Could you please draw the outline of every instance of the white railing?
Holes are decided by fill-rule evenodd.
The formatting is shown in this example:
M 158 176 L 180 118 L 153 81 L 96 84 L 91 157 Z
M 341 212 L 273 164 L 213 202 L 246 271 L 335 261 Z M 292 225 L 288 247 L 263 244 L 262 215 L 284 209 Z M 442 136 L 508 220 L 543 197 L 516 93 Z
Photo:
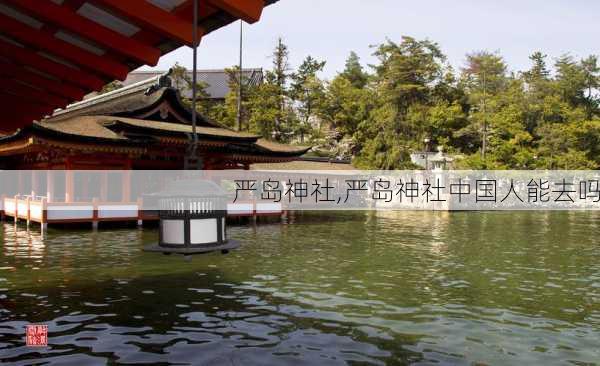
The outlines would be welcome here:
M 228 216 L 255 216 L 280 215 L 284 213 L 283 205 L 280 203 L 267 202 L 247 201 L 238 201 L 236 202 L 227 204 L 227 212 Z
M 88 222 L 111 221 L 129 221 L 140 220 L 143 218 L 142 211 L 143 207 L 141 199 L 135 202 L 102 202 L 95 199 L 90 202 L 50 202 L 44 197 L 16 196 L 14 198 L 4 197 L 0 198 L 0 208 L 4 210 L 5 216 L 36 222 L 44 224 L 51 223 Z

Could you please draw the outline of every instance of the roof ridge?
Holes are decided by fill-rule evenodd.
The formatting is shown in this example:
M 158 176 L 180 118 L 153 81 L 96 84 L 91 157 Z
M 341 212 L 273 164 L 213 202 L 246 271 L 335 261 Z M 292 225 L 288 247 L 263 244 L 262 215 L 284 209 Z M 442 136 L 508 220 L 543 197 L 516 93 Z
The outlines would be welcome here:
M 152 77 L 123 87 L 118 89 L 83 100 L 78 102 L 67 105 L 64 109 L 59 109 L 55 110 L 49 119 L 68 113 L 85 108 L 92 105 L 96 105 L 100 103 L 107 102 L 128 95 L 138 93 L 143 90 L 146 90 L 155 85 L 158 87 L 155 91 L 161 88 L 161 78 L 168 76 L 169 72 L 158 75 Z

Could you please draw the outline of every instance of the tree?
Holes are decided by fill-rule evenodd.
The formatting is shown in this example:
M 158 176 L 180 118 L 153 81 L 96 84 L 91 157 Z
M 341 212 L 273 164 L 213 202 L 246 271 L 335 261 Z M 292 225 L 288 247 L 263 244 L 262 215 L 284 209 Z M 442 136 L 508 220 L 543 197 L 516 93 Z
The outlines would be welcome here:
M 274 132 L 278 135 L 280 139 L 283 138 L 281 134 L 284 128 L 290 126 L 285 126 L 281 125 L 285 122 L 285 116 L 287 92 L 287 86 L 290 74 L 289 73 L 290 69 L 289 62 L 289 51 L 287 45 L 284 44 L 282 38 L 279 38 L 273 54 L 273 68 L 272 73 L 274 77 L 274 81 L 277 88 L 276 93 L 277 93 L 279 112 L 275 117 L 276 128 Z
M 229 91 L 226 96 L 224 102 L 217 105 L 213 105 L 208 115 L 213 119 L 221 121 L 221 124 L 237 129 L 237 115 L 240 84 L 240 80 L 239 65 L 224 69 L 228 79 L 228 83 Z M 249 116 L 250 112 L 249 105 L 250 96 L 256 86 L 250 84 L 247 75 L 242 75 L 241 86 L 242 92 L 241 115 L 241 125 L 239 126 L 241 130 L 249 130 Z
M 410 151 L 422 147 L 422 141 L 426 134 L 426 111 L 436 99 L 434 91 L 439 84 L 443 82 L 446 68 L 445 59 L 437 44 L 427 40 L 419 41 L 409 37 L 403 37 L 401 43 L 387 42 L 378 46 L 374 54 L 381 63 L 374 66 L 375 72 L 373 79 L 375 89 L 374 94 L 375 105 L 366 120 L 360 123 L 355 136 L 355 143 L 359 152 L 356 158 L 356 164 L 363 167 L 389 169 L 412 167 L 410 160 Z
M 355 134 L 360 123 L 367 119 L 373 105 L 371 90 L 358 88 L 353 85 L 351 81 L 341 74 L 333 79 L 328 85 L 326 91 L 325 100 L 320 111 L 320 118 L 332 128 L 340 132 L 342 136 L 352 137 Z
M 505 90 L 508 82 L 506 73 L 507 67 L 503 59 L 498 55 L 485 51 L 481 51 L 467 55 L 467 60 L 462 72 L 462 81 L 469 96 L 469 102 L 471 106 L 469 117 L 470 123 L 474 125 L 471 130 L 479 130 L 481 135 L 481 151 L 482 159 L 485 163 L 488 146 L 488 139 L 490 132 L 490 127 L 489 114 L 495 106 L 491 102 L 490 98 L 497 95 Z
M 531 69 L 523 73 L 526 82 L 531 86 L 535 88 L 539 88 L 540 84 L 549 80 L 550 73 L 547 67 L 546 58 L 548 56 L 538 51 L 532 54 L 529 58 L 532 61 L 532 65 Z
M 179 90 L 182 97 L 182 101 L 189 107 L 191 108 L 191 98 L 187 97 L 187 93 L 192 90 L 193 80 L 189 70 L 177 63 L 171 68 L 170 76 L 173 86 Z M 212 112 L 214 105 L 210 98 L 210 96 L 206 90 L 208 84 L 202 81 L 196 81 L 196 95 L 197 99 L 196 108 L 197 112 L 206 117 L 211 117 Z
M 303 143 L 305 134 L 310 130 L 311 120 L 317 113 L 324 103 L 325 89 L 321 80 L 317 77 L 317 73 L 323 70 L 325 62 L 316 60 L 309 55 L 299 67 L 297 72 L 291 75 L 292 82 L 290 92 L 292 99 L 298 103 L 298 109 L 300 120 L 300 124 L 296 128 L 300 135 L 301 142 Z
M 598 60 L 597 56 L 593 55 L 581 61 L 581 65 L 583 72 L 584 82 L 584 86 L 586 89 L 587 94 L 585 97 L 585 105 L 588 119 L 592 118 L 594 114 L 598 114 L 599 101 L 598 97 L 594 93 L 600 86 L 600 67 L 598 64 Z
M 557 73 L 555 86 L 558 92 L 562 98 L 573 107 L 581 106 L 585 104 L 585 92 L 587 84 L 585 71 L 583 69 L 570 55 L 563 55 L 556 61 L 555 66 Z
M 351 83 L 353 87 L 361 89 L 365 87 L 368 81 L 368 74 L 364 71 L 362 66 L 360 63 L 360 59 L 356 53 L 353 50 L 346 61 L 344 71 L 339 76 L 343 77 Z

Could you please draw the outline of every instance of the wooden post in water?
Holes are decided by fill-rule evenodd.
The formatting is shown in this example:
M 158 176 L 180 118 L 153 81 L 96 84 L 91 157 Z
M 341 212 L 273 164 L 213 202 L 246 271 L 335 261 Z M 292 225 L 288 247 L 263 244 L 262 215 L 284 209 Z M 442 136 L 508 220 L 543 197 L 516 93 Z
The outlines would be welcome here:
M 93 211 L 92 226 L 93 230 L 98 230 L 99 225 L 98 212 L 98 200 L 95 196 L 92 200 Z
M 0 210 L 0 221 L 3 221 L 5 217 L 5 196 L 3 193 L 0 197 L 1 202 L 2 206 Z
M 19 196 L 18 194 L 14 196 L 14 206 L 15 204 L 14 213 L 14 223 L 17 224 L 18 220 L 18 202 Z
M 137 200 L 138 214 L 137 221 L 137 225 L 138 227 L 142 227 L 143 225 L 143 200 L 142 198 L 138 198 Z
M 27 209 L 26 216 L 26 224 L 29 229 L 29 227 L 31 219 L 31 206 L 30 208 L 31 201 L 31 197 L 27 197 L 26 200 L 26 205 Z
M 47 229 L 48 225 L 47 220 L 47 208 L 48 199 L 46 198 L 42 198 L 41 205 L 41 227 L 42 235 L 44 234 Z

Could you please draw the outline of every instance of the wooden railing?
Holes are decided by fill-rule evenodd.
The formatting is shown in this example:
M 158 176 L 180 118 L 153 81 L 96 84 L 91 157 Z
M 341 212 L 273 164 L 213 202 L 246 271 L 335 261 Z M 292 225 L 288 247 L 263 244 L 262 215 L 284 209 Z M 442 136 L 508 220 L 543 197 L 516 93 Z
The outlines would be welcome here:
M 250 201 L 237 201 L 233 203 L 228 203 L 227 208 L 228 216 L 236 217 L 249 216 L 273 216 L 282 215 L 284 212 L 283 205 L 280 203 L 266 202 L 260 202 L 254 201 L 248 200 Z
M 141 199 L 134 202 L 102 202 L 96 199 L 91 202 L 47 202 L 46 198 L 42 197 L 41 199 L 21 196 L 10 197 L 2 197 L 0 206 L 5 216 L 26 220 L 28 222 L 37 222 L 42 224 L 57 223 L 94 222 L 107 221 L 139 221 L 144 219 Z
M 14 196 L 13 197 L 0 197 L 0 213 L 5 216 L 42 224 L 63 223 L 80 223 L 89 222 L 94 223 L 116 221 L 131 221 L 158 220 L 158 215 L 157 211 L 144 212 L 142 199 L 133 202 L 107 202 L 94 199 L 90 202 L 50 202 L 44 197 Z M 227 205 L 227 214 L 231 217 L 279 216 L 285 213 L 282 203 L 249 201 L 238 201 Z

